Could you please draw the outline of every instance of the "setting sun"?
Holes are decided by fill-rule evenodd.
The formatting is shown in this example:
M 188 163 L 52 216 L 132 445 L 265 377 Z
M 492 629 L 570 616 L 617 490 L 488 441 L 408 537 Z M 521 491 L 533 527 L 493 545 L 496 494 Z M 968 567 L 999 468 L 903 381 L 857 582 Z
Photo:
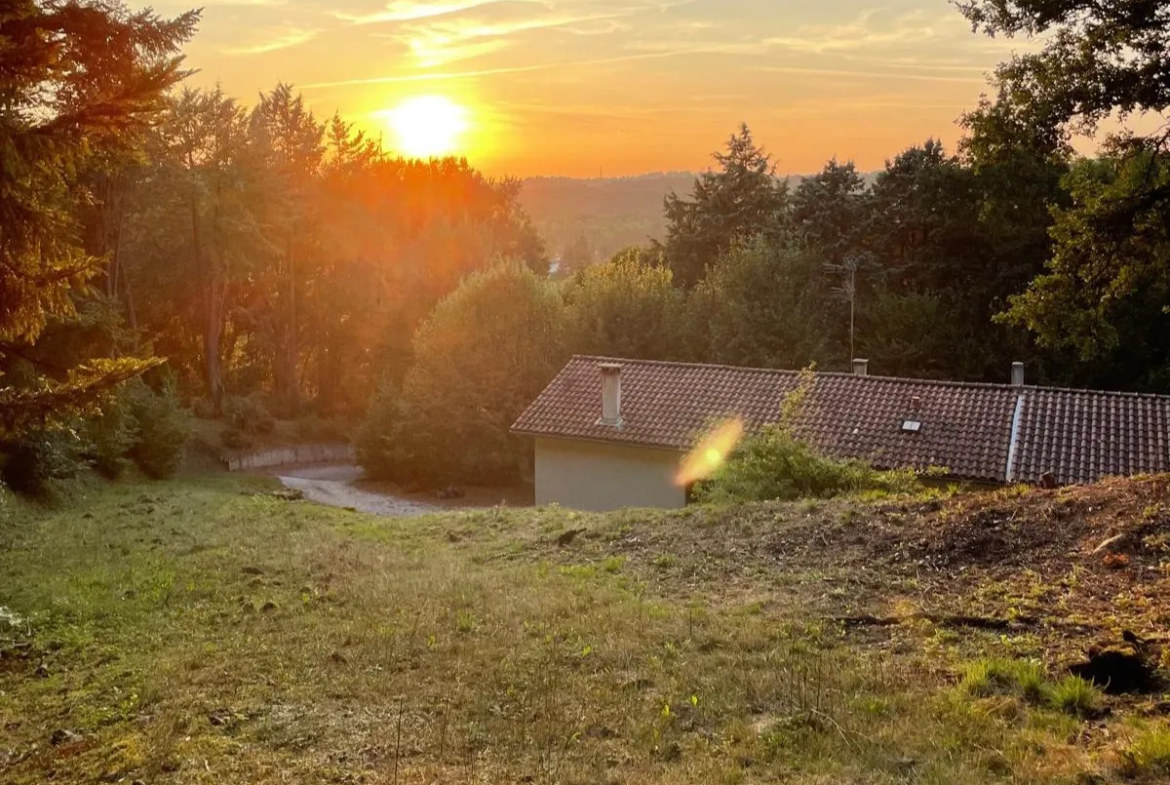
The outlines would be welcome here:
M 449 155 L 459 150 L 462 136 L 468 127 L 468 111 L 444 96 L 422 96 L 403 101 L 399 105 L 380 114 L 386 118 L 397 138 L 397 150 L 406 156 L 418 158 L 427 158 Z

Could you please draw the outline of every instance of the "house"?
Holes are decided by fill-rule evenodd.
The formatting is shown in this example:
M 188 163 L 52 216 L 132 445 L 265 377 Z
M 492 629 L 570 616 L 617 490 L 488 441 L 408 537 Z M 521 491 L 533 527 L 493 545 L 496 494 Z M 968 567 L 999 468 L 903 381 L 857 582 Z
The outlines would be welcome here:
M 984 483 L 1040 482 L 1047 473 L 1058 484 L 1088 483 L 1106 476 L 1170 471 L 1170 396 L 1026 386 L 1022 363 L 1013 365 L 1010 384 L 981 384 L 869 376 L 866 360 L 855 360 L 852 373 L 819 373 L 794 426 L 800 435 L 829 457 L 867 459 L 879 468 L 945 469 L 953 479 Z M 800 372 L 712 365 L 575 356 L 517 420 L 512 432 L 535 438 L 536 501 L 589 510 L 607 510 L 630 506 L 675 508 L 685 505 L 688 492 L 674 481 L 681 459 L 705 428 L 725 417 L 742 417 L 749 430 L 777 419 L 785 397 L 800 385 Z

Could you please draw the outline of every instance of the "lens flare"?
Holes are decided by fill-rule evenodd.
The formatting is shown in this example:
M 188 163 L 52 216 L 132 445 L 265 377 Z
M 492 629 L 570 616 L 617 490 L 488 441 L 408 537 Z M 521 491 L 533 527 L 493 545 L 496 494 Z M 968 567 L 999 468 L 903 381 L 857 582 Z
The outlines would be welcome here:
M 733 418 L 720 423 L 701 439 L 697 444 L 684 458 L 675 479 L 676 485 L 685 486 L 710 476 L 724 463 L 743 437 L 745 426 L 742 418 Z

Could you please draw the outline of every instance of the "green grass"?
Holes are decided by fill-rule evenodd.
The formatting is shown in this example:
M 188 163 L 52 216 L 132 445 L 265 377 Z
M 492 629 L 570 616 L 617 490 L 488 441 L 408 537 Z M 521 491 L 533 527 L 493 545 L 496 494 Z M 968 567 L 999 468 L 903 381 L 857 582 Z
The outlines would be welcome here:
M 1069 675 L 1058 682 L 1052 689 L 1051 698 L 1052 703 L 1063 712 L 1082 717 L 1091 717 L 1099 713 L 1102 707 L 1102 693 L 1089 681 L 1079 676 Z
M 1132 778 L 1146 777 L 1151 780 L 1162 778 L 1170 778 L 1170 725 L 1163 723 L 1140 728 L 1131 745 L 1121 752 L 1122 770 L 1125 776 Z
M 1052 686 L 1048 680 L 1048 674 L 1042 663 L 1030 660 L 982 659 L 967 665 L 964 669 L 961 686 L 966 693 L 974 697 L 986 697 L 998 694 L 1017 694 L 1030 704 L 1038 705 L 1048 702 L 1052 695 Z
M 0 625 L 0 781 L 20 785 L 47 782 L 245 783 L 392 782 L 663 783 L 756 782 L 889 784 L 1070 783 L 1104 759 L 1099 734 L 1079 733 L 1085 722 L 1034 698 L 1041 692 L 1078 709 L 1100 696 L 1065 680 L 1053 686 L 1036 663 L 1004 665 L 999 636 L 963 636 L 939 649 L 930 630 L 899 626 L 886 638 L 850 637 L 825 619 L 829 602 L 887 603 L 903 584 L 831 594 L 826 586 L 854 577 L 825 568 L 794 577 L 746 563 L 743 549 L 722 553 L 727 530 L 697 524 L 695 512 L 583 515 L 557 509 L 460 511 L 416 519 L 386 519 L 272 498 L 262 483 L 220 478 L 87 489 L 57 509 L 35 509 L 6 498 L 0 508 L 0 605 L 26 620 L 16 627 Z M 1161 765 L 1156 741 L 1137 742 L 1134 754 L 1147 768 Z M 953 677 L 972 650 L 984 653 L 955 690 Z M 556 546 L 556 531 L 586 527 L 571 547 Z M 81 740 L 52 745 L 54 731 L 78 733 Z M 709 553 L 696 554 L 693 538 L 705 538 Z M 686 550 L 662 550 L 686 534 Z

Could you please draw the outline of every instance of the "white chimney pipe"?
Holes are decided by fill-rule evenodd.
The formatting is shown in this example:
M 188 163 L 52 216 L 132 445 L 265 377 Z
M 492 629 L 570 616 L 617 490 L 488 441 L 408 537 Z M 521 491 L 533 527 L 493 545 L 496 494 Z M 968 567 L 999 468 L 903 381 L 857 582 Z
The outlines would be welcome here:
M 1024 386 L 1025 380 L 1025 367 L 1023 362 L 1013 362 L 1012 365 L 1011 378 L 1013 386 L 1020 387 Z
M 868 376 L 868 359 L 855 359 L 852 360 L 852 371 L 855 376 Z
M 599 366 L 601 375 L 602 387 L 602 412 L 601 423 L 608 425 L 621 425 L 621 375 L 622 365 L 617 363 L 603 363 Z

